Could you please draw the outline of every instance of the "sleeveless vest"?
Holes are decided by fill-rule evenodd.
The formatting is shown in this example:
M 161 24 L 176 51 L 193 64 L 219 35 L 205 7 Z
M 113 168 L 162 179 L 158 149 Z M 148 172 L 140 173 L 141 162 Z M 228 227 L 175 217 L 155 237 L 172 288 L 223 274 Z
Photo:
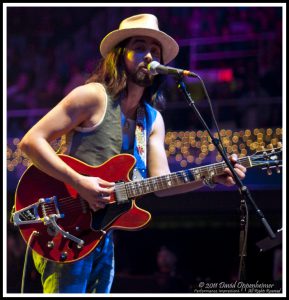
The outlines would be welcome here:
M 111 157 L 123 152 L 122 147 L 122 134 L 121 119 L 120 100 L 112 100 L 108 94 L 107 96 L 107 108 L 102 122 L 95 127 L 87 128 L 82 128 L 78 127 L 62 137 L 60 146 L 58 153 L 66 154 L 74 157 L 92 166 L 97 166 L 103 163 Z M 148 141 L 152 128 L 153 122 L 155 121 L 157 113 L 156 109 L 155 109 L 145 102 L 145 112 L 146 140 Z M 142 177 L 146 177 L 146 167 L 139 159 L 137 153 L 137 149 L 130 149 L 124 152 L 133 153 L 137 160 L 136 168 L 140 169 Z M 134 148 L 136 148 L 136 142 L 134 142 Z

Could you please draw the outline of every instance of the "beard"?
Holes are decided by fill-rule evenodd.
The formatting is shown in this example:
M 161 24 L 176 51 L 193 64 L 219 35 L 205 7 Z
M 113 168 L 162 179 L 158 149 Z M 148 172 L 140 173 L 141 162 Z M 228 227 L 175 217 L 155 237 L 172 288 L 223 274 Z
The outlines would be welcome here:
M 129 72 L 128 70 L 127 75 L 128 79 L 129 79 L 136 84 L 142 87 L 148 87 L 152 85 L 153 81 L 153 76 L 150 74 L 146 72 L 145 72 L 141 70 L 143 69 L 139 68 L 134 72 Z

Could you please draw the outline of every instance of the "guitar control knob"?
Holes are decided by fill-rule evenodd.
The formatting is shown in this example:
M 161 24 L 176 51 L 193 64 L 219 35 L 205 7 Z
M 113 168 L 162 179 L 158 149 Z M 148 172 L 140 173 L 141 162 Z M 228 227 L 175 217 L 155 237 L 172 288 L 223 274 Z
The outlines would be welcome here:
M 65 261 L 67 257 L 67 252 L 62 252 L 60 256 L 60 260 L 63 261 Z
M 47 246 L 47 247 L 52 249 L 54 246 L 54 242 L 52 241 L 48 241 Z

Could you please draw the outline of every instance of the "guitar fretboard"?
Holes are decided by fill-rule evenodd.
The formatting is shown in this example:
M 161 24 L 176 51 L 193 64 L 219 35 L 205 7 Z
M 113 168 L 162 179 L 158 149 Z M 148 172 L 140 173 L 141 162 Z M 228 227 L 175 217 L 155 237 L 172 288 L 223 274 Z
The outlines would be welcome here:
M 221 162 L 205 166 L 198 167 L 180 171 L 161 176 L 153 177 L 137 181 L 133 181 L 125 183 L 124 186 L 128 198 L 132 198 L 146 194 L 158 191 L 167 189 L 173 187 L 180 186 L 191 182 L 200 180 L 205 177 L 224 174 L 224 170 L 227 166 L 225 162 L 223 161 Z M 248 168 L 252 167 L 250 157 L 239 158 L 238 163 Z

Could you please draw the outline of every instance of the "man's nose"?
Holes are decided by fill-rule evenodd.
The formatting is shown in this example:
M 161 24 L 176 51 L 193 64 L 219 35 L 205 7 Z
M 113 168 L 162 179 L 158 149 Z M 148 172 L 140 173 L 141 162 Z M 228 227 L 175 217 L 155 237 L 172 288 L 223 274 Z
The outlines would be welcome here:
M 152 61 L 153 59 L 153 58 L 150 51 L 149 51 L 145 54 L 144 59 L 147 63 L 148 63 Z

